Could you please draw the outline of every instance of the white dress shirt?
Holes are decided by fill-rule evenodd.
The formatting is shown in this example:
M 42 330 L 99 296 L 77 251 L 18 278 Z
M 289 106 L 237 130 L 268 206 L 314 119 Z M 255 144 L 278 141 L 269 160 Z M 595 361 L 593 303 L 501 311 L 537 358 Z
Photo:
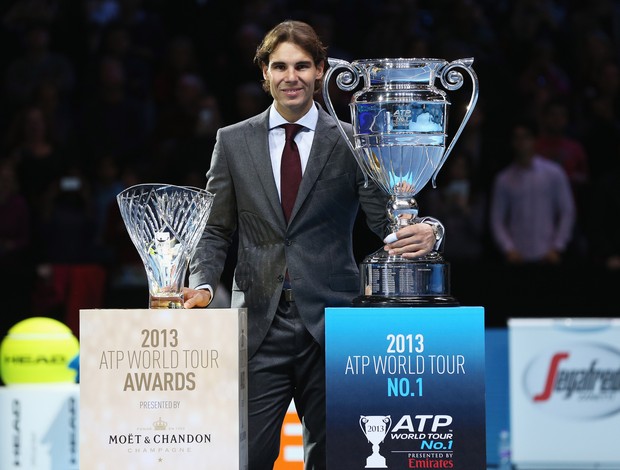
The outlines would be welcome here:
M 285 129 L 279 126 L 288 123 L 278 112 L 273 104 L 270 109 L 269 118 L 269 146 L 272 169 L 278 193 L 281 197 L 280 169 L 281 167 L 281 159 L 285 141 Z M 297 134 L 294 139 L 298 147 L 300 155 L 302 171 L 302 175 L 304 174 L 308 161 L 318 120 L 318 111 L 316 106 L 312 106 L 308 112 L 301 118 L 294 123 L 304 127 Z

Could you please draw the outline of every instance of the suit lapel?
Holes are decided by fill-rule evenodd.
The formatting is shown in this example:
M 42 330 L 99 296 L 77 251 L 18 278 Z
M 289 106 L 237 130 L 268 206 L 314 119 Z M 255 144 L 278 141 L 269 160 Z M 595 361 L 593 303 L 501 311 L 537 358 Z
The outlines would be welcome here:
M 269 151 L 268 135 L 269 109 L 249 121 L 249 125 L 245 136 L 248 147 L 248 153 L 253 164 L 253 168 L 264 191 L 269 205 L 280 225 L 285 227 L 286 225 L 276 185 L 274 179 Z M 255 191 L 257 188 L 246 188 L 251 191 Z
M 337 134 L 333 131 L 336 126 L 332 117 L 319 107 L 319 116 L 312 146 L 308 161 L 299 189 L 295 204 L 292 212 L 290 221 L 292 221 L 313 187 L 318 177 L 328 160 L 337 139 Z

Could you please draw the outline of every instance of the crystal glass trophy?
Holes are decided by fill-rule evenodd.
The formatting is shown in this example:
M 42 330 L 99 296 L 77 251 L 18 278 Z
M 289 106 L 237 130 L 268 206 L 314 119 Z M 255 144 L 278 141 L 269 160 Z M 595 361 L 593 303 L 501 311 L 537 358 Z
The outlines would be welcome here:
M 183 289 L 189 260 L 194 252 L 205 227 L 212 205 L 214 195 L 202 189 L 163 184 L 138 184 L 124 190 L 117 195 L 117 200 L 127 231 L 145 266 L 149 287 L 150 308 L 183 308 Z
M 418 215 L 418 206 L 415 197 L 429 181 L 436 187 L 436 178 L 472 113 L 478 97 L 478 79 L 472 68 L 473 59 L 461 59 L 450 62 L 440 59 L 370 59 L 351 62 L 330 58 L 323 84 L 323 95 L 328 112 L 334 117 L 338 127 L 366 178 L 370 178 L 390 197 L 387 212 L 391 231 L 396 232 L 401 226 L 423 222 Z M 449 265 L 437 251 L 413 260 L 388 254 L 382 248 L 365 258 L 361 265 L 361 295 L 352 302 L 358 306 L 376 306 L 459 305 L 450 292 Z M 452 139 L 448 141 L 447 131 L 448 111 L 450 104 L 446 91 L 437 88 L 435 83 L 438 79 L 445 90 L 452 91 L 460 89 L 464 82 L 463 71 L 469 74 L 472 82 L 471 96 L 461 123 Z M 350 104 L 353 135 L 348 136 L 337 116 L 329 95 L 329 84 L 334 73 L 339 90 L 354 92 Z

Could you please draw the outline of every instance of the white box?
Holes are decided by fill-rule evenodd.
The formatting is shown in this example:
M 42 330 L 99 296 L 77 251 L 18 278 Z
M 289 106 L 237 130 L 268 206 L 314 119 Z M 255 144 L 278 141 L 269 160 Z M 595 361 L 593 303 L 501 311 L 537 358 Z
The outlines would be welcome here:
M 568 318 L 564 319 L 509 319 L 510 412 L 513 464 L 520 469 L 620 469 L 620 319 L 590 318 Z
M 83 469 L 168 470 L 213 468 L 215 463 L 226 469 L 247 469 L 247 338 L 245 309 L 112 309 L 108 310 L 81 310 L 80 315 L 80 459 Z
M 75 384 L 29 384 L 0 387 L 0 469 L 5 470 L 19 469 L 38 470 L 51 470 L 56 469 L 79 470 L 78 430 L 79 416 L 79 386 Z

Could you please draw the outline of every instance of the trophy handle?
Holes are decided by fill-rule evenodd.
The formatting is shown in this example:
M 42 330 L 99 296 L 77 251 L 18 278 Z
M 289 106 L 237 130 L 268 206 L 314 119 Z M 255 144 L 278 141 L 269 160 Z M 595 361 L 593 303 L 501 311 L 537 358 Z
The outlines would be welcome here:
M 353 91 L 358 85 L 360 81 L 360 75 L 359 70 L 355 68 L 352 64 L 342 59 L 328 58 L 328 68 L 325 74 L 322 85 L 322 91 L 326 107 L 328 112 L 334 119 L 338 129 L 351 151 L 361 169 L 365 169 L 366 162 L 358 155 L 353 143 L 345 131 L 336 113 L 329 95 L 329 83 L 333 73 L 337 70 L 344 69 L 336 78 L 336 83 L 339 88 L 344 91 Z M 368 183 L 368 179 L 367 172 L 363 170 L 366 186 Z
M 467 106 L 467 111 L 457 131 L 450 142 L 442 158 L 432 176 L 432 186 L 436 189 L 436 178 L 439 172 L 453 148 L 455 143 L 461 134 L 473 111 L 478 98 L 479 87 L 478 86 L 478 79 L 472 67 L 474 59 L 472 58 L 454 60 L 447 64 L 440 72 L 440 79 L 443 86 L 448 90 L 453 91 L 459 89 L 463 83 L 463 76 L 460 71 L 456 70 L 457 68 L 464 69 L 469 75 L 472 81 L 472 91 L 470 100 Z
M 384 437 L 385 438 L 389 433 L 392 424 L 391 415 L 388 415 L 384 417 L 384 421 L 386 424 L 386 431 Z
M 363 433 L 366 434 L 365 430 L 364 425 L 366 418 L 366 416 L 362 415 L 361 415 L 359 420 L 358 422 Z

